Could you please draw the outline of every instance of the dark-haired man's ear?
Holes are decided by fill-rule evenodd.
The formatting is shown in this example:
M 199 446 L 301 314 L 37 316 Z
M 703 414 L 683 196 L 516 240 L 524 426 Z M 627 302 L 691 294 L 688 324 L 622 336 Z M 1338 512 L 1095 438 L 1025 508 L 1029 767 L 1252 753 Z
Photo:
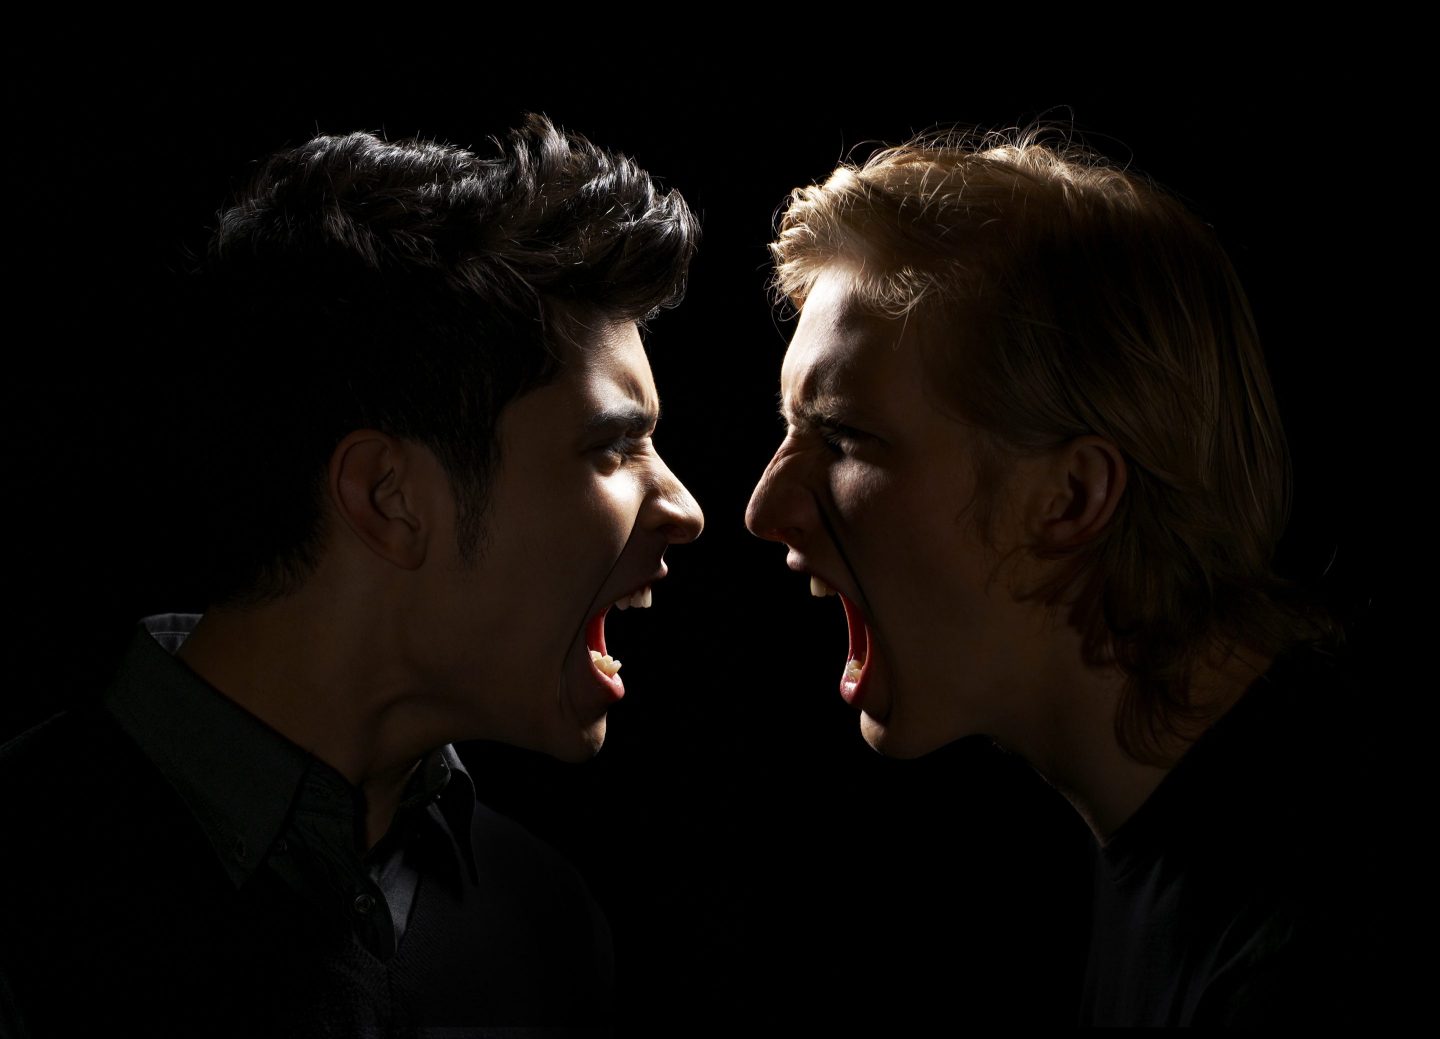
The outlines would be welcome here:
M 1123 456 L 1114 444 L 1101 437 L 1090 435 L 1074 439 L 1053 452 L 1037 501 L 1038 508 L 1032 512 L 1032 532 L 1040 549 L 1059 551 L 1079 546 L 1098 536 L 1110 521 L 1126 486 L 1127 470 Z
M 329 476 L 329 489 L 338 514 L 355 536 L 378 556 L 405 570 L 417 570 L 425 560 L 427 531 L 416 509 L 419 492 L 413 454 L 402 441 L 375 430 L 356 430 L 347 435 L 332 452 Z

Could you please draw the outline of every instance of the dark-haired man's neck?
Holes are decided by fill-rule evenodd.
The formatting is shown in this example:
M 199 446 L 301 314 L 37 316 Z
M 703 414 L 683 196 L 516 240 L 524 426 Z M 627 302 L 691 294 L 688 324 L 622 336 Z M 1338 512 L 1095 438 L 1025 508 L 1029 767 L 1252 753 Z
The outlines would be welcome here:
M 361 791 L 366 806 L 365 847 L 372 847 L 388 831 L 408 780 L 423 755 L 449 740 L 421 707 L 398 645 L 400 625 L 387 625 L 376 608 L 377 599 L 356 594 L 338 595 L 323 588 L 323 570 L 293 595 L 249 609 L 211 608 L 175 654 L 206 682 L 285 737 L 330 766 Z

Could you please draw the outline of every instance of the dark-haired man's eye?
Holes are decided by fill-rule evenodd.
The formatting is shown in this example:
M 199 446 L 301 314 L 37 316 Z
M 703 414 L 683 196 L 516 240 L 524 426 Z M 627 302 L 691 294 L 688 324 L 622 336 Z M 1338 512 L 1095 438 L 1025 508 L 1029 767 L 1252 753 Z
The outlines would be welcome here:
M 642 437 L 623 436 L 600 448 L 604 453 L 617 463 L 623 463 L 641 452 L 647 439 Z

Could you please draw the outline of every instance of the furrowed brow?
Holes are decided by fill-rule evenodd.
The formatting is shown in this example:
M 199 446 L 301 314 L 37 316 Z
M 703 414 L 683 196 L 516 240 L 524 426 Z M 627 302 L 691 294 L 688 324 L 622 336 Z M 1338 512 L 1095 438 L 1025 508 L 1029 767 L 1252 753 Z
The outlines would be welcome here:
M 636 404 L 604 409 L 589 416 L 584 425 L 584 431 L 588 434 L 617 429 L 622 429 L 632 433 L 644 433 L 654 428 L 658 423 L 660 416 L 660 408 L 658 403 L 652 408 Z
M 781 420 L 795 427 L 807 423 L 813 425 L 823 424 L 839 410 L 840 397 L 832 394 L 825 394 L 817 397 L 795 401 L 787 401 L 782 397 L 779 404 L 779 413 Z

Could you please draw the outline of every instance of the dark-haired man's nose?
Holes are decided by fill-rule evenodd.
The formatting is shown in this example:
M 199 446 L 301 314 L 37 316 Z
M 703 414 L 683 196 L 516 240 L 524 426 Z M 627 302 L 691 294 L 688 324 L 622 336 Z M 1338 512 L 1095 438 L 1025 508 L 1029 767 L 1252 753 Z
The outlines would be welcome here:
M 796 477 L 793 471 L 796 461 L 782 446 L 770 462 L 756 485 L 746 511 L 746 526 L 755 536 L 796 546 L 805 540 L 805 533 L 815 521 L 815 499 Z
M 690 542 L 698 538 L 704 528 L 704 516 L 698 502 L 662 460 L 658 462 L 657 488 L 650 501 L 650 521 L 654 528 L 662 531 L 670 543 L 678 544 Z

